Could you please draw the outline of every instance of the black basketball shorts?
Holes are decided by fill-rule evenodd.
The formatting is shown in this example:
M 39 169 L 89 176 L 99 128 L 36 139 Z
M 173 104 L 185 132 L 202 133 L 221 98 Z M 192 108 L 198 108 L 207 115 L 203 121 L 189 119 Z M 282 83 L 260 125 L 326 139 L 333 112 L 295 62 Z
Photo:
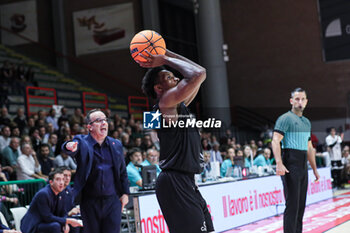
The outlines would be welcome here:
M 170 233 L 202 233 L 215 231 L 214 229 L 210 213 L 209 213 L 206 202 L 200 193 L 195 183 L 193 174 L 188 174 L 176 171 L 171 171 L 167 170 L 161 172 L 157 180 L 156 187 L 156 195 L 161 209 L 169 229 Z

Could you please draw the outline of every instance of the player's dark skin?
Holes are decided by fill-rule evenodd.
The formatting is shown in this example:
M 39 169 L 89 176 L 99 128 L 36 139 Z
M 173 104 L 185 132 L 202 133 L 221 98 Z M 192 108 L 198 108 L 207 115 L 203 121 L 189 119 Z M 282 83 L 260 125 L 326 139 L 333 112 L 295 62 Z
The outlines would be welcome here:
M 166 65 L 171 67 L 180 72 L 184 77 L 180 82 L 179 78 L 175 77 L 173 73 L 167 70 L 161 71 L 158 76 L 158 81 L 154 88 L 154 89 L 157 94 L 157 98 L 159 101 L 159 107 L 163 115 L 166 115 L 165 119 L 168 120 L 170 119 L 174 121 L 177 120 L 177 107 L 183 101 L 187 107 L 190 104 L 197 94 L 202 83 L 206 77 L 206 69 L 184 57 L 167 50 L 166 51 L 165 55 L 153 55 L 146 50 L 147 56 L 141 54 L 139 55 L 147 60 L 144 62 L 138 61 L 138 63 L 141 67 L 150 68 Z

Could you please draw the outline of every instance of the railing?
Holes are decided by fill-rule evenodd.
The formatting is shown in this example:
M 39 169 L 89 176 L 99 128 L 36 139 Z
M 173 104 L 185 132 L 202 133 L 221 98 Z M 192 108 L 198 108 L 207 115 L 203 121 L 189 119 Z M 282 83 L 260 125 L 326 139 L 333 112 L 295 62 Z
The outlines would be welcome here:
M 83 92 L 83 106 L 84 114 L 87 114 L 88 111 L 95 108 L 99 108 L 99 109 L 103 110 L 108 108 L 108 99 L 106 94 L 90 92 Z
M 129 114 L 135 118 L 133 119 L 140 120 L 141 120 L 143 115 L 143 112 L 149 110 L 149 102 L 147 97 L 137 96 L 129 96 L 128 99 Z
M 14 181 L 0 182 L 0 201 L 5 204 L 6 207 L 10 208 L 18 206 L 25 206 L 29 205 L 32 199 L 36 193 L 38 191 L 48 183 L 44 180 L 40 179 L 35 179 L 33 180 L 20 180 Z M 13 203 L 13 198 L 17 198 L 18 199 L 18 203 Z
M 48 111 L 51 107 L 52 109 L 52 105 L 57 105 L 57 101 L 56 90 L 52 88 L 48 88 L 36 87 L 27 86 L 26 89 L 26 100 L 28 117 L 42 109 L 43 110 Z

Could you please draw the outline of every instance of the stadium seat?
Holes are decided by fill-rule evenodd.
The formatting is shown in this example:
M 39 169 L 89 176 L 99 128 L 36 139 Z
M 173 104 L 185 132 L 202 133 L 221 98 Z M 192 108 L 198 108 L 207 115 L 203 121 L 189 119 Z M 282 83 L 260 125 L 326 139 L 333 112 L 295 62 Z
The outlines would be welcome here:
M 21 220 L 26 213 L 27 212 L 27 208 L 23 207 L 17 207 L 15 208 L 11 208 L 10 210 L 12 213 L 14 218 L 16 230 L 20 231 L 20 226 Z

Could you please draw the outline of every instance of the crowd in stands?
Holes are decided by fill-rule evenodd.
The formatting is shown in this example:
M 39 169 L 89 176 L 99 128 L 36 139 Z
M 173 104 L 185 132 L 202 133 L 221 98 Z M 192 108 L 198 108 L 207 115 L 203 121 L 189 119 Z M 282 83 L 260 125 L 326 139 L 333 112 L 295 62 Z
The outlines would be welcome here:
M 32 67 L 27 67 L 22 64 L 18 64 L 8 61 L 4 61 L 3 65 L 0 70 L 0 106 L 7 105 L 7 98 L 9 93 L 16 94 L 24 94 L 24 87 L 28 84 L 35 85 L 33 78 L 34 78 L 34 72 Z
M 60 116 L 56 118 L 56 112 L 53 108 L 48 112 L 41 110 L 27 118 L 23 108 L 18 108 L 16 116 L 10 116 L 6 107 L 2 107 L 0 113 L 0 181 L 40 179 L 47 181 L 49 173 L 55 168 L 63 166 L 68 167 L 74 174 L 77 167 L 74 159 L 61 151 L 61 146 L 65 141 L 70 140 L 77 134 L 88 134 L 84 116 L 80 108 L 75 109 L 74 114 L 69 115 L 66 108 L 61 109 Z M 251 172 L 253 168 L 261 167 L 270 171 L 275 164 L 271 147 L 271 138 L 264 138 L 247 142 L 239 143 L 229 129 L 219 138 L 213 133 L 201 131 L 201 139 L 205 165 L 200 181 L 204 182 L 210 178 L 225 177 L 242 177 L 242 168 L 248 168 Z M 159 144 L 156 131 L 144 131 L 141 120 L 136 120 L 132 117 L 128 118 L 121 117 L 117 114 L 112 115 L 110 109 L 104 110 L 108 119 L 109 129 L 109 136 L 118 139 L 122 142 L 127 171 L 131 187 L 142 188 L 141 166 L 156 165 L 158 175 L 161 170 L 159 166 Z M 342 137 L 338 136 L 337 141 L 328 139 L 327 146 L 323 152 L 317 153 L 318 160 L 318 166 L 332 166 L 332 175 L 335 180 L 335 186 L 341 187 L 348 179 L 350 167 L 349 145 L 339 149 L 342 145 Z M 10 203 L 10 206 L 17 206 L 21 204 L 13 191 L 1 189 L 0 197 L 2 201 Z M 2 204 L 1 211 L 6 212 Z

